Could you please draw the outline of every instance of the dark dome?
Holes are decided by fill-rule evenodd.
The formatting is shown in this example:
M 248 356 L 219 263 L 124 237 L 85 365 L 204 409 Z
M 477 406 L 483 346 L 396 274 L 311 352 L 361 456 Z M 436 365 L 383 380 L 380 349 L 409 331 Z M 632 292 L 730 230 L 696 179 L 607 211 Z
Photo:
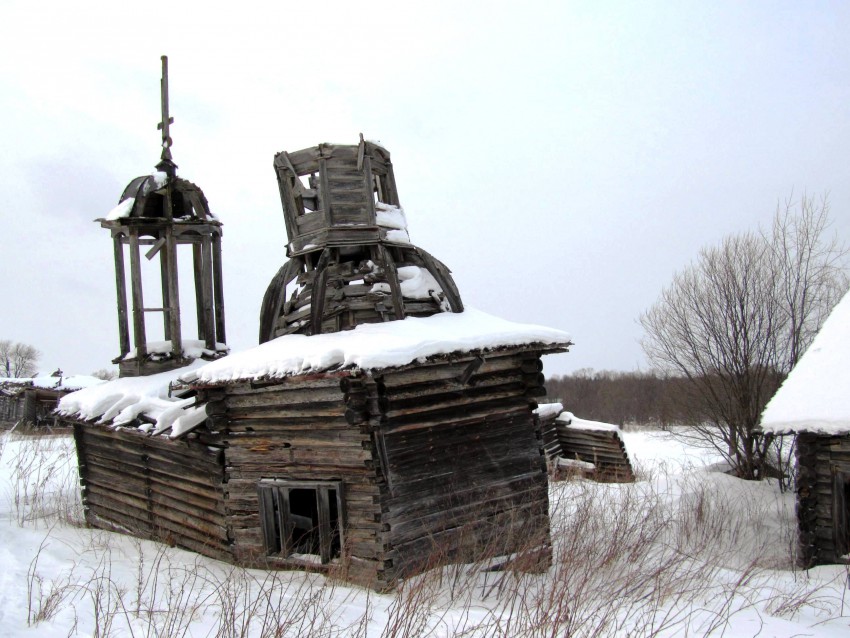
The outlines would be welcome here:
M 176 177 L 169 177 L 166 173 L 158 171 L 150 175 L 141 176 L 132 180 L 124 190 L 119 200 L 119 204 L 131 198 L 135 199 L 127 217 L 132 218 L 165 218 L 164 209 L 165 189 L 166 185 L 171 185 L 172 215 L 175 220 L 192 221 L 216 221 L 215 216 L 210 212 L 207 200 L 200 188 L 187 180 Z

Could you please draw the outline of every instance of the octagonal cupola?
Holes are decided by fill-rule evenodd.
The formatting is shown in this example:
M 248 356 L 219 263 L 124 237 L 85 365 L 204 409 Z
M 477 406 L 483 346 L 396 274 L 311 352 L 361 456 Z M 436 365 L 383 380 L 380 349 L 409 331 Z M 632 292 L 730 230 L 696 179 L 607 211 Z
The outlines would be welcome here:
M 162 133 L 162 154 L 154 172 L 133 179 L 124 190 L 116 207 L 98 222 L 111 233 L 114 249 L 120 353 L 113 363 L 119 363 L 120 377 L 146 375 L 182 366 L 197 358 L 214 359 L 226 353 L 221 256 L 221 223 L 211 212 L 201 187 L 177 176 L 171 152 L 170 126 L 174 120 L 168 114 L 168 91 L 167 58 L 162 56 L 162 120 L 158 126 Z M 192 304 L 185 298 L 181 307 L 180 265 L 191 273 L 192 284 L 182 287 L 184 295 L 194 297 L 194 308 L 189 318 L 182 312 Z

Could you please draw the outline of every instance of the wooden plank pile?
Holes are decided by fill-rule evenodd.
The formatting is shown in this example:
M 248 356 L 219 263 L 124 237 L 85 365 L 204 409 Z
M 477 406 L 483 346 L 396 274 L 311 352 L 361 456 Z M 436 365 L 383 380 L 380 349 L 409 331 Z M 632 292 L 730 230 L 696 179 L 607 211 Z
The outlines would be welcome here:
M 579 427 L 572 425 L 572 415 L 564 413 L 556 421 L 556 428 L 561 447 L 561 453 L 564 458 L 593 464 L 595 468 L 592 475 L 595 480 L 606 482 L 631 482 L 635 480 L 634 473 L 624 444 L 616 427 L 605 424 L 599 424 L 600 427 L 593 427 L 592 422 L 585 422 Z

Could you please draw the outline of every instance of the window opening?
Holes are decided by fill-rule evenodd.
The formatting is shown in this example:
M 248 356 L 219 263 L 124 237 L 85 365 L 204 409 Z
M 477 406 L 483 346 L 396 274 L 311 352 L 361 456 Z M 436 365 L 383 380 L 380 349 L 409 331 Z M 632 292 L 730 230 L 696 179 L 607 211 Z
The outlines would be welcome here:
M 341 555 L 342 540 L 341 501 L 341 484 L 336 482 L 312 482 L 265 479 L 258 484 L 261 523 L 267 554 L 287 557 L 296 554 L 317 555 L 324 564 Z
M 318 494 L 316 489 L 292 489 L 289 493 L 289 516 L 292 522 L 291 553 L 314 554 L 320 554 L 319 534 Z
M 385 190 L 379 175 L 377 174 L 373 174 L 373 194 L 375 199 L 375 203 L 386 202 Z
M 293 184 L 297 198 L 303 210 L 297 214 L 302 215 L 308 214 L 319 209 L 318 195 L 319 187 L 319 180 L 316 172 L 309 175 L 299 176 L 295 176 L 296 183 Z

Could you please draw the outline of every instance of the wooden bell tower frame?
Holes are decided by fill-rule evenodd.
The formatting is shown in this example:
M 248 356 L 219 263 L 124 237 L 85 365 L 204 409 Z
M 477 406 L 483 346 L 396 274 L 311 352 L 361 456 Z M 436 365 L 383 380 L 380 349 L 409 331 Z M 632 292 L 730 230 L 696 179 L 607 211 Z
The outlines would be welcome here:
M 168 112 L 167 56 L 162 56 L 162 121 L 157 125 L 162 132 L 162 154 L 155 173 L 134 179 L 126 188 L 119 201 L 125 204 L 123 214 L 100 220 L 101 226 L 110 230 L 114 246 L 120 355 L 112 361 L 118 364 L 121 377 L 147 375 L 187 365 L 199 353 L 204 358 L 216 358 L 226 353 L 221 254 L 221 223 L 211 214 L 206 198 L 198 186 L 176 176 L 177 167 L 171 156 L 170 124 L 174 121 Z M 191 246 L 199 344 L 187 349 L 181 325 L 177 252 L 179 246 Z M 150 247 L 143 255 L 148 260 L 159 258 L 162 303 L 160 307 L 146 307 L 144 300 L 141 259 L 143 246 Z M 162 313 L 164 339 L 171 347 L 151 348 L 147 339 L 145 317 L 147 313 Z M 125 245 L 129 253 L 130 309 L 129 314 L 125 254 Z

